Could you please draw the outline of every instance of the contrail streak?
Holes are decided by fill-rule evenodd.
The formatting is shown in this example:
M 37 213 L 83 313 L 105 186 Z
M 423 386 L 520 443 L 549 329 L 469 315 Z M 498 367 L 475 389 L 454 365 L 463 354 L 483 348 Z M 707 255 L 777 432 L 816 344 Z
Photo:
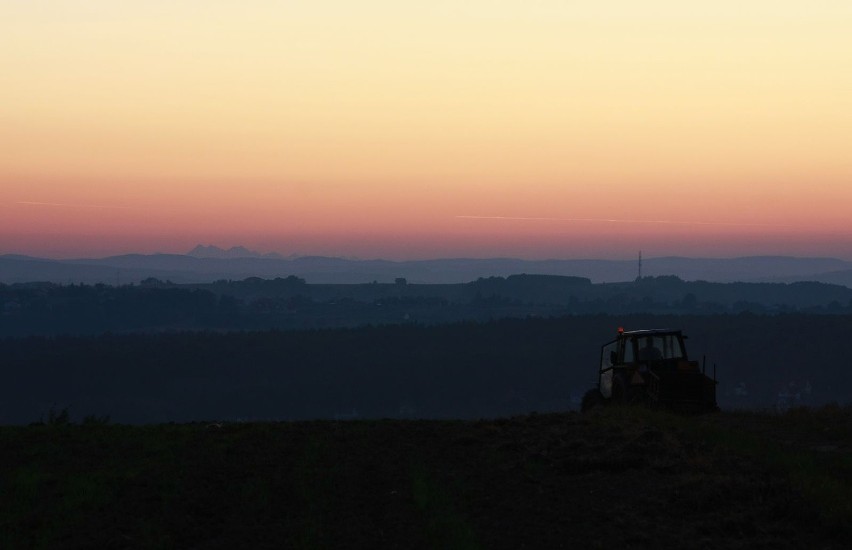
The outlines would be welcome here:
M 106 209 L 134 209 L 136 208 L 131 206 L 111 205 L 79 204 L 43 202 L 31 201 L 18 201 L 14 204 L 33 206 L 66 207 L 64 208 L 83 208 Z
M 784 225 L 778 224 L 754 223 L 730 222 L 696 221 L 654 220 L 621 219 L 607 218 L 572 218 L 548 217 L 495 216 L 456 215 L 455 218 L 460 219 L 491 220 L 551 221 L 574 222 L 598 222 L 632 224 L 654 224 L 677 225 L 700 225 L 723 226 L 778 227 L 784 227 Z

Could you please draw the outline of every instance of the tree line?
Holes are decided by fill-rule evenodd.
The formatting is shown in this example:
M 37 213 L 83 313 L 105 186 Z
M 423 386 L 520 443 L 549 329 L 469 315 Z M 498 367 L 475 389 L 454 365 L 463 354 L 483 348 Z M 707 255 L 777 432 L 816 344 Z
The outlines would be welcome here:
M 516 319 L 431 325 L 403 324 L 354 328 L 221 332 L 112 333 L 93 336 L 36 336 L 0 339 L 0 367 L 4 382 L 0 387 L 0 423 L 28 423 L 54 410 L 68 409 L 75 418 L 108 417 L 118 422 L 145 422 L 377 417 L 472 418 L 575 409 L 583 393 L 595 384 L 601 345 L 614 338 L 617 328 L 679 328 L 686 331 L 691 359 L 704 360 L 710 373 L 715 365 L 719 380 L 719 403 L 724 407 L 774 407 L 781 393 L 798 387 L 800 405 L 849 401 L 850 372 L 843 356 L 846 338 L 852 328 L 852 316 L 799 314 L 760 315 L 742 314 L 676 316 L 604 315 Z
M 388 324 L 442 324 L 460 321 L 484 322 L 492 319 L 610 314 L 664 314 L 707 315 L 748 313 L 767 314 L 803 313 L 841 315 L 852 314 L 852 288 L 816 283 L 773 284 L 769 283 L 715 283 L 683 281 L 675 277 L 651 277 L 627 283 L 592 284 L 588 279 L 554 276 L 518 275 L 505 278 L 492 277 L 457 285 L 413 285 L 400 278 L 393 284 L 314 285 L 296 277 L 266 280 L 257 278 L 192 285 L 178 284 L 150 279 L 139 285 L 63 285 L 44 283 L 0 285 L 0 336 L 16 336 L 58 334 L 99 334 L 105 332 L 142 332 L 180 330 L 233 330 L 308 329 Z

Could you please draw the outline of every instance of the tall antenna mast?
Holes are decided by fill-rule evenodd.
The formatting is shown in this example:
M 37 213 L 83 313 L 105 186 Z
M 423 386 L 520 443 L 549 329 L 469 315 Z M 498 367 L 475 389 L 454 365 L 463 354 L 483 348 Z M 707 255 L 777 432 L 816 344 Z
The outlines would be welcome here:
M 640 280 L 642 277 L 642 253 L 640 249 L 638 256 L 638 273 L 637 280 Z

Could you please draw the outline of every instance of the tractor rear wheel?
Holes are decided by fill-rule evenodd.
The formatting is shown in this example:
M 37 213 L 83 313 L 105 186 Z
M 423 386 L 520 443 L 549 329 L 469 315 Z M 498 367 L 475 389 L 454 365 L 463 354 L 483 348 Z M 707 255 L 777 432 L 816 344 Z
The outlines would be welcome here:
M 625 375 L 617 375 L 613 378 L 612 395 L 612 402 L 616 404 L 639 405 L 647 404 L 648 399 L 644 386 L 631 385 Z
M 619 405 L 624 404 L 628 402 L 629 390 L 629 386 L 623 375 L 614 375 L 612 382 L 611 403 Z

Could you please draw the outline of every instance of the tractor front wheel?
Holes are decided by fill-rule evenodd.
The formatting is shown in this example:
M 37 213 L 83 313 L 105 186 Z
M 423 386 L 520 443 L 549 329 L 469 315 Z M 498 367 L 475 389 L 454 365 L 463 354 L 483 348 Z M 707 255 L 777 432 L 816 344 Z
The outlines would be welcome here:
M 594 388 L 586 392 L 583 397 L 581 405 L 581 412 L 585 413 L 602 407 L 605 403 L 604 398 L 598 389 Z

